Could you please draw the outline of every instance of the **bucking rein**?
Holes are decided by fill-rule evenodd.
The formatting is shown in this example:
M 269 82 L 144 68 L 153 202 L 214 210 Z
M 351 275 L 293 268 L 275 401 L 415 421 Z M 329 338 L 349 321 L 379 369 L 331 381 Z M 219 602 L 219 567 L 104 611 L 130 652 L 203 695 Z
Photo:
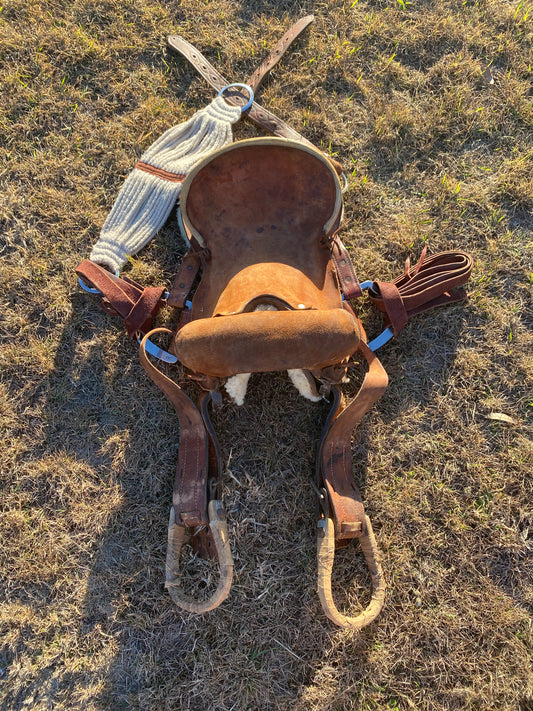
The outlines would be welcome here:
M 318 542 L 318 594 L 325 613 L 335 624 L 357 631 L 375 619 L 384 604 L 385 584 L 373 532 L 352 473 L 351 435 L 363 416 L 385 391 L 389 378 L 374 352 L 405 326 L 409 318 L 433 307 L 463 300 L 467 296 L 461 288 L 473 269 L 470 255 L 454 251 L 427 256 L 425 247 L 415 267 L 407 261 L 404 273 L 392 282 L 358 281 L 350 258 L 338 235 L 343 213 L 341 166 L 253 99 L 260 84 L 290 44 L 314 19 L 309 15 L 293 25 L 245 84 L 229 84 L 194 47 L 177 35 L 168 38 L 169 45 L 186 57 L 219 93 L 212 103 L 185 123 L 167 130 L 141 157 L 126 180 L 91 253 L 76 270 L 84 289 L 101 296 L 104 309 L 123 318 L 129 336 L 140 341 L 140 360 L 146 372 L 172 403 L 179 418 L 180 444 L 168 533 L 166 585 L 174 602 L 184 610 L 200 614 L 218 607 L 229 595 L 233 574 L 233 564 L 221 494 L 221 455 L 209 416 L 209 406 L 220 401 L 222 381 L 233 400 L 241 405 L 250 373 L 286 370 L 301 394 L 313 401 L 328 400 L 331 406 L 318 447 L 314 484 L 319 499 Z M 163 225 L 179 198 L 178 223 L 189 248 L 169 292 L 163 287 L 143 287 L 118 273 L 129 257 L 146 245 Z M 344 546 L 357 537 L 371 575 L 372 597 L 368 607 L 354 618 L 342 614 L 333 602 L 331 580 L 335 548 Z M 179 570 L 180 551 L 187 540 L 200 556 L 219 560 L 220 579 L 216 591 L 206 600 L 195 600 L 181 590 Z M 385 331 L 371 342 L 349 303 L 365 293 L 385 315 Z M 147 354 L 170 364 L 181 364 L 187 377 L 197 382 L 202 392 L 196 405 L 177 384 L 154 365 Z M 355 356 L 364 358 L 369 366 L 359 391 L 348 405 L 339 389 Z M 232 125 L 244 115 L 275 136 L 232 142 Z M 152 327 L 153 318 L 164 304 L 179 310 L 176 331 Z M 167 352 L 150 339 L 161 332 L 173 336 Z

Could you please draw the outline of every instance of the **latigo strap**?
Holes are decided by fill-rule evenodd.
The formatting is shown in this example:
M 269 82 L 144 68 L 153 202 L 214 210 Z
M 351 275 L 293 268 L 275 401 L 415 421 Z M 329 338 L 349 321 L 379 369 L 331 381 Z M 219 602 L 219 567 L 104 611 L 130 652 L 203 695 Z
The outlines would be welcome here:
M 164 303 L 163 296 L 165 292 L 165 287 L 143 287 L 127 277 L 121 278 L 111 273 L 99 265 L 88 260 L 84 260 L 75 271 L 83 281 L 98 291 L 102 297 L 102 305 L 104 309 L 120 316 L 123 320 L 129 336 L 133 337 L 140 333 L 145 333 L 151 329 L 153 319 Z
M 466 292 L 461 288 L 469 279 L 473 266 L 473 261 L 470 255 L 457 251 L 442 252 L 428 257 L 426 245 L 416 266 L 410 268 L 410 260 L 406 262 L 405 273 L 391 282 L 375 281 L 369 292 L 369 297 L 387 317 L 387 323 L 391 325 L 396 337 L 411 317 L 438 306 L 459 302 L 466 298 Z

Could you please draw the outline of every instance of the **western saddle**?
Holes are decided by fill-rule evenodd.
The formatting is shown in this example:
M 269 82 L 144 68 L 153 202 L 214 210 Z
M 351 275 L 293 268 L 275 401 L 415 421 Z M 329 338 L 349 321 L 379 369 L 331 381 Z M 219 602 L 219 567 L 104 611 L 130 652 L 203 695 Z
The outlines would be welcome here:
M 210 403 L 221 401 L 220 389 L 225 380 L 244 374 L 286 370 L 300 373 L 303 390 L 312 399 L 327 399 L 331 406 L 317 450 L 315 486 L 321 508 L 318 523 L 318 592 L 324 612 L 335 624 L 357 630 L 374 620 L 384 604 L 385 584 L 373 532 L 352 473 L 351 436 L 364 415 L 385 391 L 389 377 L 374 352 L 386 338 L 399 333 L 410 317 L 435 306 L 465 299 L 461 286 L 468 280 L 472 267 L 471 257 L 461 252 L 445 252 L 428 257 L 425 250 L 416 266 L 406 265 L 405 273 L 392 282 L 358 282 L 354 268 L 338 234 L 343 212 L 342 188 L 336 165 L 310 144 L 282 136 L 238 141 L 206 157 L 186 176 L 179 201 L 182 223 L 189 246 L 169 293 L 162 287 L 143 287 L 86 259 L 77 269 L 78 275 L 103 297 L 103 306 L 123 318 L 129 335 L 140 340 L 140 360 L 146 372 L 172 403 L 179 418 L 180 444 L 168 533 L 166 587 L 179 608 L 199 614 L 218 607 L 229 594 L 234 570 L 221 494 L 221 457 L 209 413 Z M 372 597 L 368 607 L 353 618 L 339 612 L 332 598 L 331 578 L 335 547 L 347 545 L 354 538 L 358 540 L 372 578 Z M 220 574 L 218 588 L 206 599 L 193 599 L 184 592 L 180 571 L 180 552 L 188 540 L 199 555 L 218 559 Z M 385 336 L 369 343 L 364 329 L 350 304 L 365 292 L 385 315 Z M 201 392 L 196 404 L 177 383 L 154 364 L 152 355 L 170 363 L 180 363 L 186 375 L 198 383 Z M 339 388 L 355 358 L 367 362 L 366 374 L 356 398 L 346 404 Z M 175 331 L 152 327 L 152 321 L 162 305 L 174 307 L 180 316 Z M 159 332 L 172 336 L 168 353 L 157 347 L 152 340 Z

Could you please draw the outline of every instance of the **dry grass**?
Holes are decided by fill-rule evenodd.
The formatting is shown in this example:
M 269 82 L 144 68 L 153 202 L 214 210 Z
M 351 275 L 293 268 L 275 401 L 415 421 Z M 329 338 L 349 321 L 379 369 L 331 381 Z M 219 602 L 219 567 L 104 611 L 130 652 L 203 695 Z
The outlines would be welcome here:
M 531 428 L 532 386 L 531 233 L 533 225 L 533 6 L 526 0 L 374 0 L 344 1 L 228 0 L 76 0 L 72 2 L 12 0 L 0 10 L 2 96 L 0 102 L 1 334 L 2 501 L 0 705 L 5 710 L 327 710 L 384 709 L 532 711 L 533 707 L 533 502 Z M 273 73 L 259 98 L 315 143 L 337 154 L 350 176 L 343 233 L 363 277 L 391 277 L 428 241 L 432 252 L 457 246 L 476 258 L 469 303 L 417 318 L 382 356 L 392 380 L 388 392 L 365 421 L 354 443 L 354 469 L 375 524 L 389 587 L 387 605 L 379 620 L 358 637 L 335 628 L 322 616 L 315 590 L 314 494 L 307 484 L 324 409 L 300 401 L 282 376 L 257 376 L 243 409 L 226 405 L 215 417 L 228 468 L 223 480 L 237 570 L 232 595 L 222 608 L 201 618 L 180 615 L 162 588 L 165 538 L 178 436 L 174 414 L 140 371 L 135 350 L 113 319 L 77 288 L 74 267 L 86 256 L 134 159 L 164 130 L 205 104 L 213 94 L 186 63 L 166 50 L 165 36 L 177 32 L 195 43 L 233 80 L 246 78 L 292 21 L 309 11 L 317 15 L 315 24 Z M 131 266 L 132 274 L 153 285 L 170 279 L 183 251 L 172 222 Z M 337 596 L 349 610 L 365 599 L 368 581 L 355 546 L 339 554 Z M 371 334 L 380 327 L 376 317 L 362 309 Z M 494 412 L 512 416 L 515 425 L 487 418 Z M 253 127 L 238 126 L 237 137 L 257 135 Z

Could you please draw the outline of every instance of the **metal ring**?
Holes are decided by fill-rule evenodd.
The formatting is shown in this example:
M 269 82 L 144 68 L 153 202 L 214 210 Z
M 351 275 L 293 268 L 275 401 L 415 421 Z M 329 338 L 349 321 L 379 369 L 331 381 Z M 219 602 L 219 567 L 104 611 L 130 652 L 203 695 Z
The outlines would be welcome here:
M 244 83 L 232 83 L 224 87 L 219 91 L 218 96 L 222 96 L 226 90 L 231 88 L 238 87 L 243 88 L 249 92 L 250 97 L 248 101 L 245 105 L 241 107 L 241 113 L 247 111 L 252 105 L 254 101 L 254 93 L 252 88 L 248 85 Z
M 92 294 L 101 294 L 101 292 L 97 289 L 91 288 L 86 285 L 81 278 L 80 276 L 78 279 L 78 283 L 81 288 L 85 291 Z
M 101 294 L 100 290 L 89 287 L 84 282 L 80 276 L 78 279 L 78 283 L 81 288 L 85 291 L 91 294 L 95 294 L 97 295 Z M 118 269 L 117 269 L 114 274 L 117 277 L 119 277 L 120 270 Z

